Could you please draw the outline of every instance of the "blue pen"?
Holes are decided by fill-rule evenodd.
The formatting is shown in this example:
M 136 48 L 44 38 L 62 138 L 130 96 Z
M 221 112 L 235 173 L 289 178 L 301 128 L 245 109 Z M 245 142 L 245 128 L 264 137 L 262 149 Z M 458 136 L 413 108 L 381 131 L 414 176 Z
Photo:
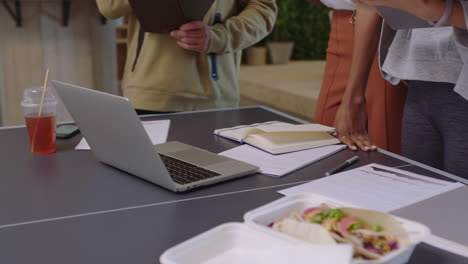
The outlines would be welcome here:
M 211 78 L 214 80 L 218 80 L 219 78 L 218 74 L 217 59 L 217 55 L 214 53 L 210 53 L 211 67 Z M 216 13 L 214 18 L 213 25 L 217 24 L 222 22 L 222 17 L 220 13 Z

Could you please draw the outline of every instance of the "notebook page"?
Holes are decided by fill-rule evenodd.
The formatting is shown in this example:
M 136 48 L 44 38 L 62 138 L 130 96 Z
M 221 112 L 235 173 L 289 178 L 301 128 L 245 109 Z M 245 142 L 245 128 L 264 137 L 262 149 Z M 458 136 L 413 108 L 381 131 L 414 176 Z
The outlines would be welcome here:
M 463 184 L 439 180 L 392 168 L 376 164 L 372 164 L 326 177 L 298 186 L 279 191 L 282 195 L 290 195 L 300 193 L 313 193 L 322 195 L 352 204 L 359 207 L 387 212 L 401 208 L 462 186 Z
M 255 131 L 257 132 L 261 131 L 268 132 L 327 132 L 331 133 L 335 131 L 335 128 L 326 126 L 319 124 L 292 124 L 283 122 L 275 121 L 269 121 L 269 122 L 250 124 L 252 125 L 243 125 L 229 128 L 215 129 L 214 134 L 231 139 L 237 141 L 242 142 L 242 140 L 250 134 Z
M 346 147 L 343 145 L 332 145 L 283 154 L 279 155 L 273 155 L 248 145 L 243 145 L 218 154 L 254 165 L 259 167 L 261 173 L 275 177 L 282 176 L 301 168 L 307 165 L 322 159 L 339 151 Z
M 143 121 L 142 123 L 144 128 L 153 144 L 161 144 L 166 142 L 170 125 L 170 120 L 158 120 L 156 121 Z M 83 137 L 81 141 L 79 143 L 75 148 L 75 150 L 89 150 L 91 149 L 84 137 Z
M 278 125 L 265 126 L 261 128 L 263 131 L 268 132 L 331 132 L 335 131 L 335 128 L 319 124 L 296 124 L 298 125 L 290 124 L 281 124 L 283 125 L 278 124 Z
M 225 128 L 219 129 L 214 130 L 214 134 L 233 140 L 237 141 L 242 143 L 242 140 L 248 135 L 254 131 L 258 131 L 259 130 L 263 131 L 263 128 L 271 126 L 276 127 L 282 127 L 285 125 L 292 125 L 290 124 L 289 124 L 277 121 L 271 121 L 267 122 L 261 123 L 256 123 L 249 125 L 242 125 L 229 128 Z

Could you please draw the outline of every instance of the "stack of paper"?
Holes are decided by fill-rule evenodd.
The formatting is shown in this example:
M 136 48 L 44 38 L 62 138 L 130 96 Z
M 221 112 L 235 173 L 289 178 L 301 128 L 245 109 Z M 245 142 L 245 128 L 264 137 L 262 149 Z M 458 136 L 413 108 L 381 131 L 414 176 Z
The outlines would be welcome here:
M 259 167 L 262 174 L 273 176 L 283 176 L 320 160 L 346 148 L 344 145 L 333 145 L 304 150 L 280 155 L 273 155 L 248 145 L 243 145 L 218 154 L 251 164 Z
M 298 186 L 279 191 L 282 195 L 290 195 L 300 193 L 313 193 L 318 194 L 351 204 L 360 207 L 387 212 L 401 208 L 462 186 L 463 184 L 439 180 L 432 178 L 423 176 L 406 171 L 375 164 L 365 166 L 326 177 Z

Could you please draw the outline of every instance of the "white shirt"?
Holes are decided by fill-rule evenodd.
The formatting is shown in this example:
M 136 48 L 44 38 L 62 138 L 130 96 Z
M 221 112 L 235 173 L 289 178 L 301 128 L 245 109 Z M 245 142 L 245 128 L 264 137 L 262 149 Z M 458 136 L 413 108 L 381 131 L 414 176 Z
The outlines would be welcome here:
M 355 8 L 355 6 L 352 0 L 321 0 L 322 3 L 327 6 L 334 9 L 345 10 L 354 10 Z

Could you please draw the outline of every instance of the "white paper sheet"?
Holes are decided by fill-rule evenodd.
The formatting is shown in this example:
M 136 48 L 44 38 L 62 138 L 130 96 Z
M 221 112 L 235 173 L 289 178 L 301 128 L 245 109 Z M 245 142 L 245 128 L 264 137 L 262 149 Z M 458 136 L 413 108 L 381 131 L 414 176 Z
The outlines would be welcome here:
M 161 144 L 166 142 L 170 125 L 170 120 L 158 120 L 156 121 L 143 121 L 142 123 L 145 130 L 150 138 L 152 143 L 155 144 Z M 86 141 L 84 137 L 75 148 L 75 150 L 89 150 L 91 149 L 89 145 Z
M 283 154 L 279 155 L 273 155 L 248 145 L 242 145 L 219 154 L 260 167 L 260 173 L 276 177 L 282 176 L 329 156 L 345 148 L 345 145 L 332 145 Z
M 365 166 L 326 177 L 298 186 L 279 191 L 282 195 L 289 195 L 301 193 L 315 193 L 354 205 L 354 206 L 387 212 L 398 209 L 459 187 L 464 184 L 439 180 L 405 171 L 376 164 L 371 164 Z M 379 171 L 383 169 L 390 172 Z

